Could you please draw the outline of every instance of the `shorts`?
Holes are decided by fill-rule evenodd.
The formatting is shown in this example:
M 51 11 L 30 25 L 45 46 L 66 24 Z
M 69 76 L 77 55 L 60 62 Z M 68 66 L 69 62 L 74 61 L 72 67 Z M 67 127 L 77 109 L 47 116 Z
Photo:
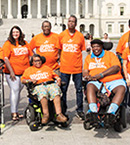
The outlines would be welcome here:
M 124 86 L 126 89 L 126 84 L 124 80 L 125 79 L 117 79 L 119 80 L 109 81 L 111 82 L 106 82 L 106 88 L 110 91 L 111 91 L 118 86 Z M 90 84 L 94 84 L 99 90 L 102 84 L 101 82 L 97 81 L 91 81 L 87 83 Z M 101 92 L 104 93 L 106 92 L 106 89 L 103 87 Z
M 40 84 L 42 85 L 37 85 L 34 89 L 32 94 L 35 95 L 35 93 L 38 97 L 39 102 L 43 97 L 44 97 L 51 101 L 52 100 L 56 97 L 55 96 L 59 95 L 60 97 L 61 95 L 61 90 L 59 86 L 55 83 L 53 83 L 51 84 L 46 85 Z

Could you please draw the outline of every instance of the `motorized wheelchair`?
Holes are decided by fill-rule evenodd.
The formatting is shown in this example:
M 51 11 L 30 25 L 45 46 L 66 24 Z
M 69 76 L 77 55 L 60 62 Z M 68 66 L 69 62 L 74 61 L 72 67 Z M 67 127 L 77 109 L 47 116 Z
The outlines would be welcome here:
M 127 127 L 127 123 L 126 108 L 124 104 L 124 100 L 117 111 L 115 115 L 109 114 L 107 112 L 108 109 L 112 99 L 114 95 L 114 94 L 112 91 L 111 93 L 109 97 L 108 98 L 108 93 L 102 94 L 101 92 L 103 85 L 103 83 L 100 89 L 97 94 L 97 102 L 98 112 L 96 113 L 88 113 L 89 107 L 88 103 L 87 102 L 87 97 L 86 100 L 87 105 L 86 108 L 85 121 L 83 123 L 84 129 L 89 130 L 93 128 L 99 128 L 103 127 L 108 128 L 113 127 L 115 131 L 120 132 L 125 128 Z M 84 92 L 86 96 L 86 88 L 87 82 L 85 79 L 83 82 Z
M 30 82 L 26 84 L 27 89 L 28 93 L 27 97 L 29 98 L 29 103 L 25 111 L 25 116 L 26 122 L 29 126 L 31 131 L 36 131 L 43 126 L 41 122 L 42 116 L 43 116 L 41 103 L 39 102 L 37 98 L 38 98 L 37 95 L 32 95 L 32 92 L 35 86 L 32 82 Z M 61 123 L 57 122 L 56 119 L 56 115 L 54 106 L 53 101 L 48 101 L 49 117 L 49 122 L 51 121 L 55 123 L 57 125 L 61 125 L 61 127 L 67 127 L 69 124 L 69 120 L 68 116 L 66 116 L 67 118 L 67 122 Z M 62 112 L 65 116 L 65 112 L 64 105 L 62 99 L 61 100 L 61 104 Z

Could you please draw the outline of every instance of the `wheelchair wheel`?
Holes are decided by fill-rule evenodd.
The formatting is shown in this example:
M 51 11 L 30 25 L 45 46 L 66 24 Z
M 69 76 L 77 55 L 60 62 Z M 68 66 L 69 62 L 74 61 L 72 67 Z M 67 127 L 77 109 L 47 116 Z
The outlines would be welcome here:
M 29 126 L 31 131 L 37 131 L 38 129 L 38 123 L 37 123 L 34 121 L 30 123 Z
M 120 112 L 120 120 L 123 126 L 123 128 L 126 128 L 127 126 L 127 117 L 126 110 L 125 106 L 122 105 L 120 109 L 121 109 Z
M 25 116 L 26 122 L 28 125 L 32 122 L 35 121 L 35 112 L 34 108 L 30 105 L 28 105 L 27 109 L 26 107 Z

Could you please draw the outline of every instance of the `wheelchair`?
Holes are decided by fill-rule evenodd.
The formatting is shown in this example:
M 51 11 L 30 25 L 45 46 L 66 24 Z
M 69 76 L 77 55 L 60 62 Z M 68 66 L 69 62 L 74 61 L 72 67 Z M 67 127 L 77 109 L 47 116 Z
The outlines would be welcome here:
M 29 98 L 29 103 L 27 107 L 26 106 L 25 114 L 25 118 L 26 122 L 29 126 L 31 131 L 35 131 L 40 130 L 38 129 L 43 127 L 43 126 L 41 122 L 42 116 L 43 116 L 42 107 L 40 101 L 38 101 L 37 96 L 38 95 L 32 95 L 32 92 L 35 86 L 32 82 L 28 82 L 30 83 L 25 84 L 27 88 L 28 93 L 27 97 Z M 49 116 L 49 120 L 48 124 L 50 121 L 54 122 L 55 125 L 61 125 L 61 127 L 68 127 L 69 123 L 69 119 L 67 115 L 65 115 L 65 112 L 64 105 L 61 97 L 61 103 L 62 113 L 67 117 L 67 121 L 63 123 L 60 123 L 56 121 L 56 115 L 54 106 L 53 101 L 48 101 Z
M 86 107 L 85 122 L 84 120 L 83 125 L 85 130 L 89 130 L 93 128 L 97 128 L 98 129 L 103 127 L 109 129 L 107 128 L 113 127 L 115 131 L 120 132 L 122 132 L 123 128 L 126 128 L 127 126 L 127 122 L 126 107 L 124 103 L 124 100 L 118 109 L 115 115 L 106 113 L 108 109 L 114 95 L 114 94 L 112 91 L 111 93 L 108 99 L 107 94 L 102 95 L 101 91 L 101 87 L 97 94 L 97 102 L 98 112 L 96 113 L 88 113 L 89 107 L 88 103 L 87 102 L 87 98 L 85 98 L 86 100 L 87 105 Z M 85 95 L 86 93 L 86 89 L 87 81 L 83 81 L 84 93 Z M 101 102 L 104 101 L 104 103 Z

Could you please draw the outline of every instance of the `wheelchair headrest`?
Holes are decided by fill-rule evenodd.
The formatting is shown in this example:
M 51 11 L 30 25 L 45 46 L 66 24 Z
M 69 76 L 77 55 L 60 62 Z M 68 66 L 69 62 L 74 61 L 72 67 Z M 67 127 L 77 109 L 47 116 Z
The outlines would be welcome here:
M 113 43 L 111 42 L 103 42 L 103 49 L 109 51 L 107 50 L 111 50 L 113 47 Z

